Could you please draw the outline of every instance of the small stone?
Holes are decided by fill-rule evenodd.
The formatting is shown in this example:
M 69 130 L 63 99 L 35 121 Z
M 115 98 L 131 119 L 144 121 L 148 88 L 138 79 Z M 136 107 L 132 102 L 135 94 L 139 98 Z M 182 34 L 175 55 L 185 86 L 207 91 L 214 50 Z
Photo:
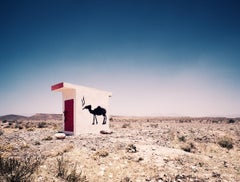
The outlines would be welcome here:
M 227 163 L 228 162 L 224 161 L 224 167 L 228 167 Z
M 151 177 L 147 176 L 145 179 L 145 181 L 151 181 Z
M 169 159 L 165 157 L 164 156 L 163 160 L 165 163 L 169 162 Z
M 144 160 L 143 157 L 139 157 L 136 161 L 137 162 L 143 161 Z
M 197 172 L 198 171 L 196 166 L 191 166 L 191 168 L 193 172 Z
M 109 178 L 112 178 L 113 176 L 113 174 L 111 172 L 109 175 Z
M 126 151 L 130 153 L 136 153 L 137 151 L 136 146 L 134 144 L 130 144 L 126 147 Z
M 216 172 L 212 172 L 212 177 L 220 177 L 221 175 L 220 174 Z
M 112 134 L 114 132 L 110 131 L 101 130 L 100 133 L 103 134 Z
M 155 151 L 157 149 L 154 147 L 152 147 L 152 151 Z
M 57 139 L 65 139 L 66 135 L 65 133 L 57 133 L 54 135 L 56 138 Z

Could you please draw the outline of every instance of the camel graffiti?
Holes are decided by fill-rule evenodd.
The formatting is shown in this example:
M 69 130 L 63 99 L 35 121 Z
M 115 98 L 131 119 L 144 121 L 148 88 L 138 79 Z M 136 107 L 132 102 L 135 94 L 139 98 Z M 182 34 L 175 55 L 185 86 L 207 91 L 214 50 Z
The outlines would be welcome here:
M 103 118 L 103 123 L 102 123 L 103 125 L 106 124 L 107 117 L 106 114 L 106 109 L 103 108 L 99 106 L 94 109 L 93 110 L 91 105 L 88 105 L 84 107 L 83 110 L 86 109 L 93 115 L 93 121 L 92 125 L 96 124 L 94 123 L 98 124 L 97 116 L 101 116 L 102 114 Z M 85 104 L 85 100 L 83 96 L 82 103 L 82 108 Z

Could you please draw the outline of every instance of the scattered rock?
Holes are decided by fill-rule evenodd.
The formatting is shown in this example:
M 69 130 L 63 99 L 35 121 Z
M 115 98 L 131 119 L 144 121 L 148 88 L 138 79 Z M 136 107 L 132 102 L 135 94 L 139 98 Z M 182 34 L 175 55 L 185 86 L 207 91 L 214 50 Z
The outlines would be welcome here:
M 169 162 L 169 159 L 166 157 L 164 157 L 163 160 L 165 163 Z
M 191 166 L 192 171 L 193 171 L 195 174 L 198 170 L 196 166 Z
M 49 141 L 53 139 L 51 136 L 46 136 L 48 137 L 45 137 L 41 140 Z
M 66 134 L 64 133 L 57 133 L 54 135 L 56 139 L 65 139 L 66 138 Z
M 102 134 L 112 134 L 114 132 L 110 131 L 106 131 L 102 130 L 99 132 Z
M 40 153 L 43 158 L 43 163 L 44 167 L 41 166 L 38 173 L 33 181 L 59 181 L 55 174 L 56 166 L 56 158 L 61 155 L 65 156 L 71 168 L 75 170 L 74 166 L 78 166 L 74 174 L 82 171 L 85 176 L 85 173 L 89 181 L 120 181 L 124 182 L 137 181 L 157 181 L 161 182 L 174 181 L 193 181 L 199 182 L 208 181 L 238 181 L 237 177 L 239 153 L 239 136 L 240 122 L 237 122 L 233 125 L 226 124 L 196 123 L 193 119 L 191 123 L 181 123 L 173 121 L 166 122 L 163 120 L 161 124 L 157 119 L 149 119 L 148 123 L 137 120 L 120 120 L 114 119 L 111 124 L 111 128 L 115 133 L 109 136 L 112 132 L 105 131 L 95 134 L 89 134 L 77 136 L 68 136 L 61 140 L 57 140 L 56 135 L 63 133 L 54 134 L 58 131 L 62 131 L 62 120 L 56 127 L 47 123 L 45 128 L 38 127 L 37 123 L 30 124 L 22 123 L 24 129 L 20 130 L 13 128 L 0 128 L 5 133 L 0 136 L 0 154 L 4 157 L 10 157 L 14 156 L 19 157 L 31 153 L 35 154 Z M 225 136 L 231 138 L 230 142 L 234 145 L 234 149 L 228 150 L 220 147 L 218 141 Z M 228 143 L 224 142 L 222 147 L 229 148 Z M 121 125 L 125 123 L 129 123 L 125 128 Z M 187 151 L 187 152 L 182 151 L 180 147 Z M 180 136 L 187 136 L 187 141 L 185 138 Z
M 137 149 L 135 145 L 134 144 L 130 144 L 126 147 L 126 151 L 130 153 L 136 153 L 137 151 Z
M 121 182 L 131 182 L 130 178 L 128 177 L 126 177 L 122 179 Z
M 224 167 L 228 167 L 228 165 L 226 161 L 224 161 Z
M 139 162 L 144 160 L 144 158 L 142 157 L 138 157 L 140 158 L 137 158 L 136 162 Z
M 212 177 L 217 177 L 218 179 L 221 175 L 221 174 L 216 172 L 212 172 Z

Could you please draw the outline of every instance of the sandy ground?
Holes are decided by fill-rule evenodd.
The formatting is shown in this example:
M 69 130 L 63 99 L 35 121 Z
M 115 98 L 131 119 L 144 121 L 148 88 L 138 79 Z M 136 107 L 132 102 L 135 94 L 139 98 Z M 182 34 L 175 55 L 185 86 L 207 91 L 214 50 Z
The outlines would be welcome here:
M 57 176 L 58 170 L 58 163 L 56 159 L 65 161 L 66 167 L 69 172 L 75 168 L 77 173 L 81 173 L 82 177 L 91 182 L 119 181 L 125 182 L 130 181 L 236 181 L 240 181 L 240 121 L 229 124 L 226 120 L 219 120 L 215 118 L 203 118 L 199 119 L 185 118 L 144 118 L 122 117 L 113 117 L 109 123 L 113 134 L 89 134 L 77 136 L 68 136 L 62 140 L 58 140 L 53 136 L 57 131 L 61 130 L 61 121 L 44 121 L 42 125 L 35 121 L 30 121 L 8 124 L 8 122 L 1 123 L 0 150 L 0 154 L 4 157 L 8 158 L 12 156 L 21 158 L 25 155 L 33 155 L 41 158 L 41 165 L 34 175 L 34 181 L 65 181 Z M 220 145 L 221 140 L 231 144 L 229 148 Z

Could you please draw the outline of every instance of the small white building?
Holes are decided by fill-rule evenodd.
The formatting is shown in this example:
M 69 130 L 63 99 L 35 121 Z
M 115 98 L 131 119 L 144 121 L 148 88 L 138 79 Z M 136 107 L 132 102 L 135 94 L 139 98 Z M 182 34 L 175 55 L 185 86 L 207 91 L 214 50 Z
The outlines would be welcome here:
M 63 119 L 63 126 L 65 134 L 70 134 L 77 135 L 87 133 L 98 133 L 102 130 L 107 131 L 109 130 L 109 99 L 113 94 L 110 92 L 104 91 L 92 88 L 76 85 L 64 82 L 53 85 L 51 88 L 52 91 L 62 92 L 62 97 Z

